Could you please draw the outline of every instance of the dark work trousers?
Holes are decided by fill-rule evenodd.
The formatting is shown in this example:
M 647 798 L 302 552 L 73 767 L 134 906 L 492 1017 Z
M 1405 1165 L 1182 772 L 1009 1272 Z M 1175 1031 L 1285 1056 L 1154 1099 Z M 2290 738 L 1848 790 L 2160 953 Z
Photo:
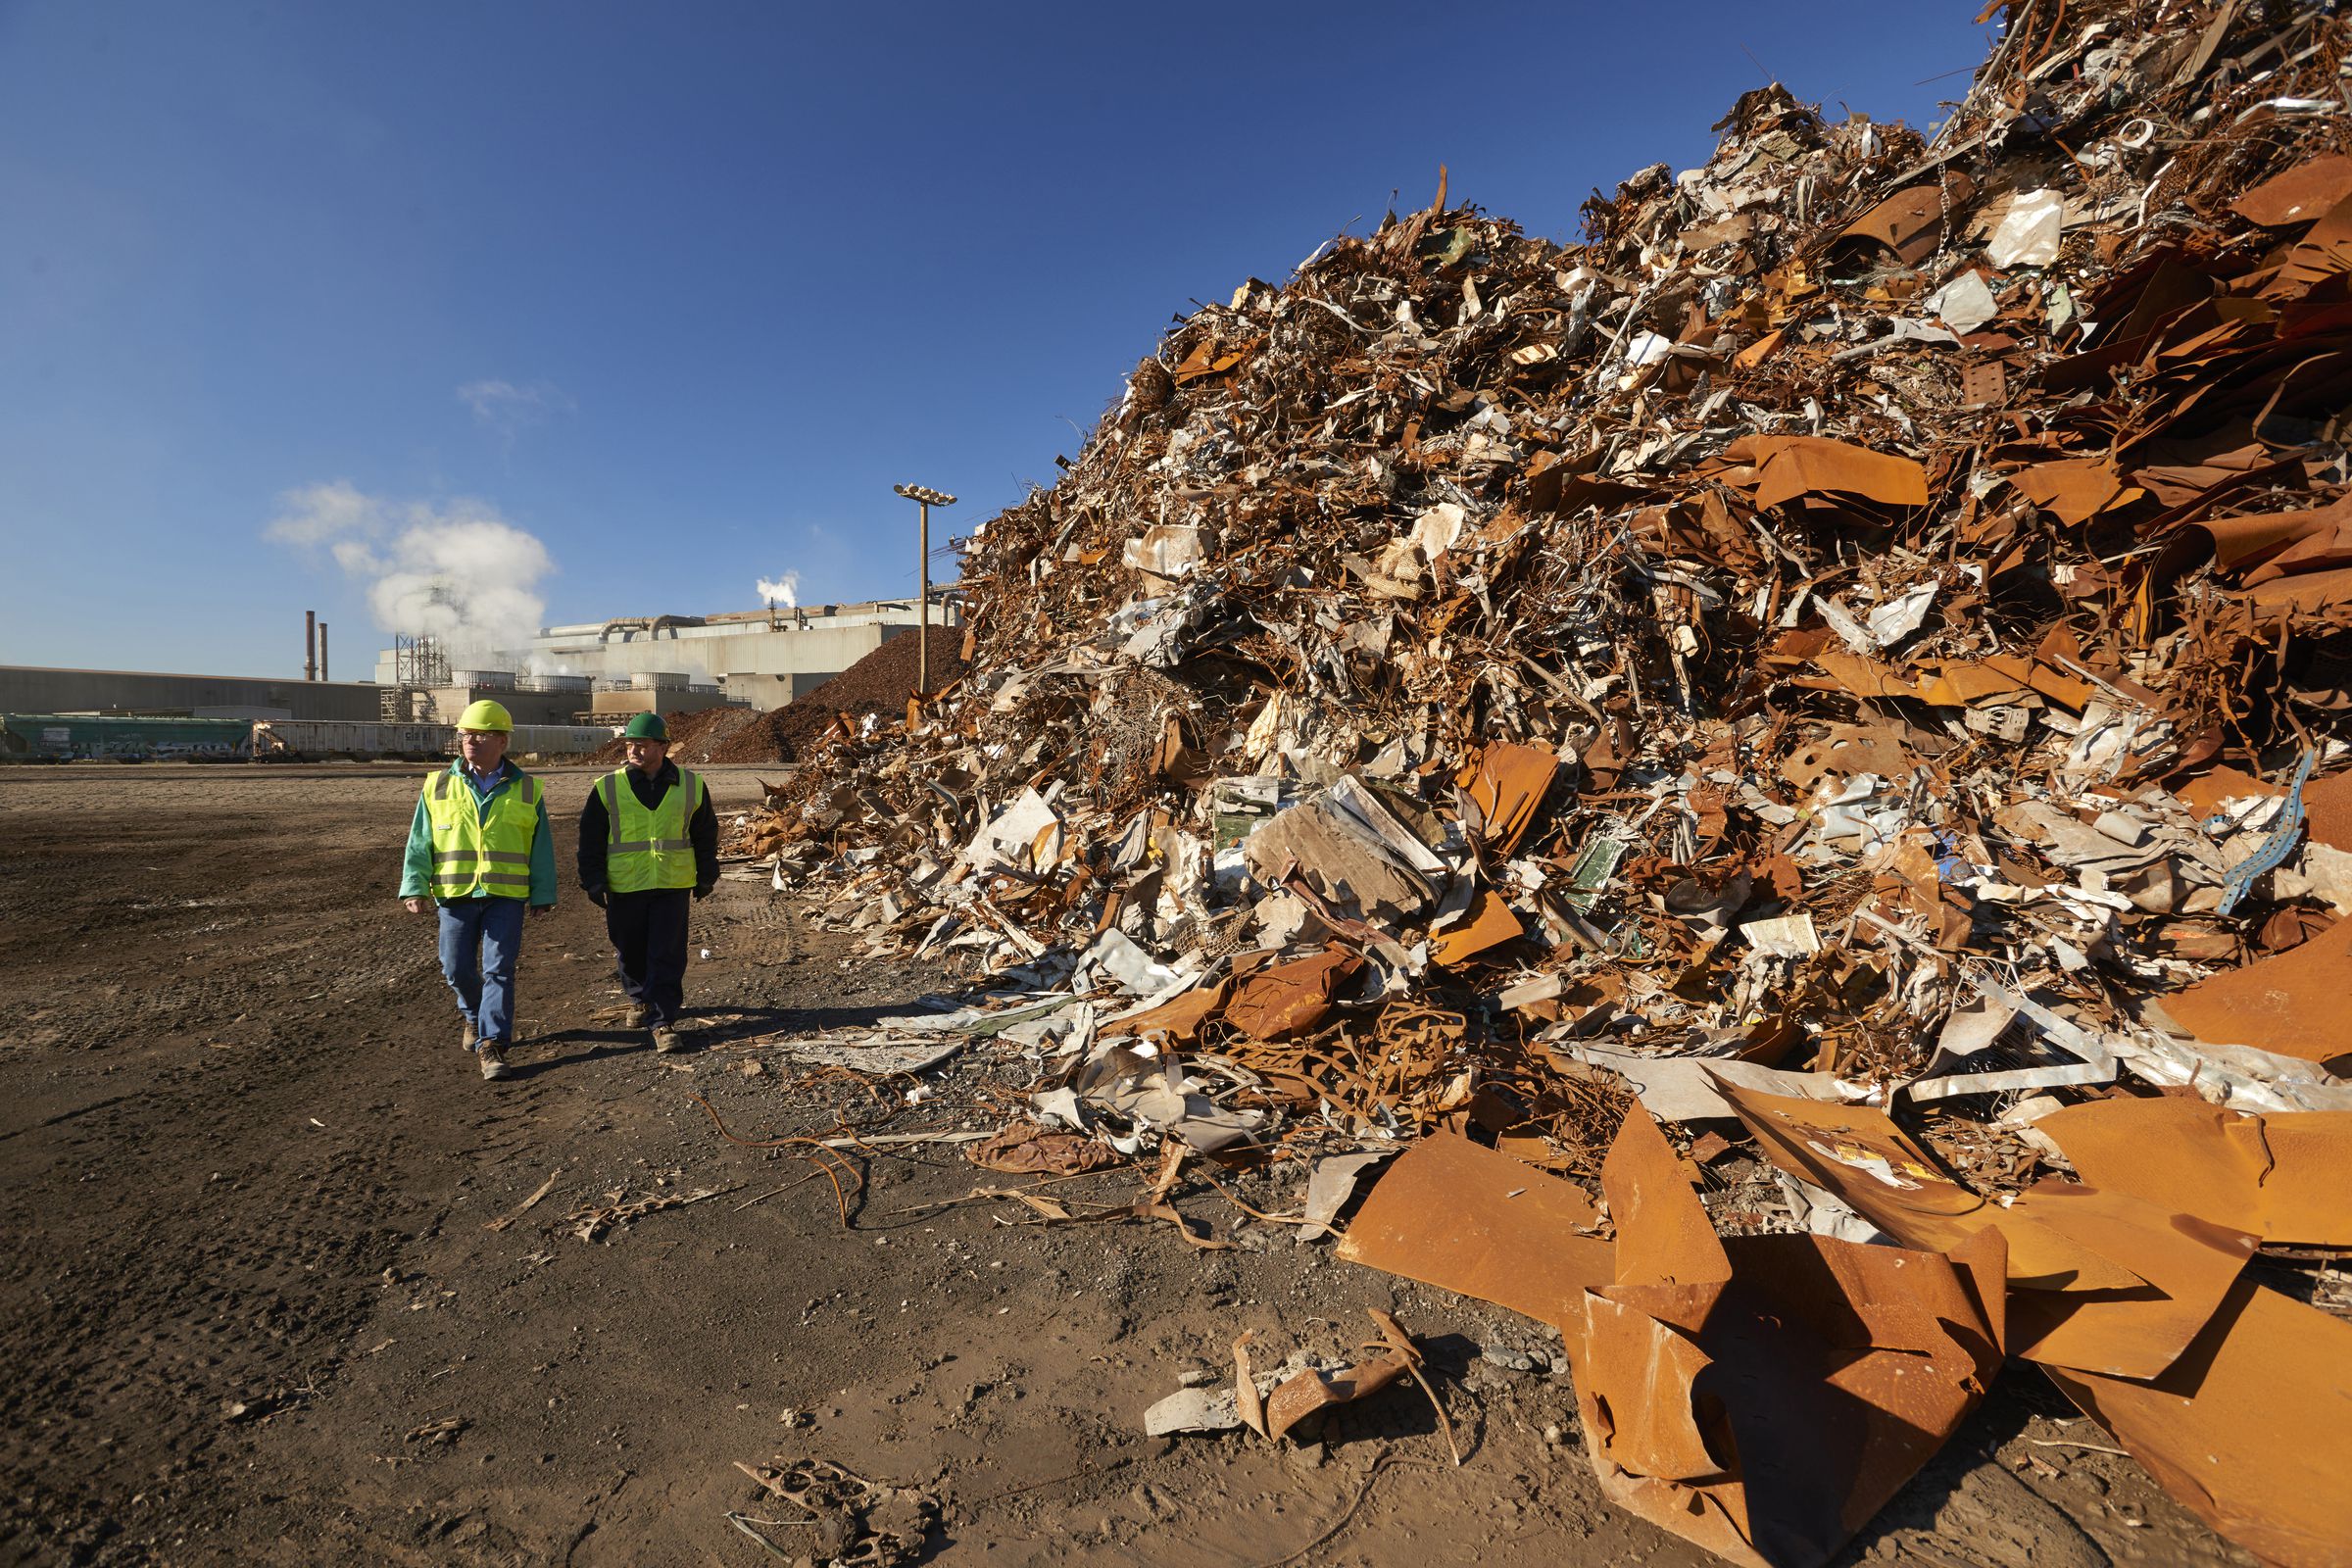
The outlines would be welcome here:
M 682 1005 L 683 983 L 688 957 L 690 889 L 608 894 L 606 926 L 614 949 L 621 985 L 630 1001 L 649 1008 L 653 1028 L 673 1025 Z

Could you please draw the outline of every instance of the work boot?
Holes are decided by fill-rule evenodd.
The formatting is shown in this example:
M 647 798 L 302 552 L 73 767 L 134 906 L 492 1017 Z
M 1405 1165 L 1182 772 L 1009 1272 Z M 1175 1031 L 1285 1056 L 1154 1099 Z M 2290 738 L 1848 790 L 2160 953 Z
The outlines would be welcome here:
M 478 1032 L 476 1024 L 469 1020 L 463 1027 L 461 1043 L 463 1049 L 469 1052 L 475 1050 L 478 1040 Z
M 655 1051 L 660 1054 L 672 1054 L 685 1050 L 685 1044 L 670 1025 L 664 1024 L 653 1027 L 652 1040 Z
M 503 1080 L 510 1075 L 511 1069 L 506 1059 L 506 1044 L 493 1040 L 481 1042 L 477 1050 L 479 1071 L 484 1080 Z
M 642 1029 L 651 1027 L 653 1020 L 652 1010 L 648 1004 L 638 1004 L 632 1006 L 629 1017 L 629 1027 Z

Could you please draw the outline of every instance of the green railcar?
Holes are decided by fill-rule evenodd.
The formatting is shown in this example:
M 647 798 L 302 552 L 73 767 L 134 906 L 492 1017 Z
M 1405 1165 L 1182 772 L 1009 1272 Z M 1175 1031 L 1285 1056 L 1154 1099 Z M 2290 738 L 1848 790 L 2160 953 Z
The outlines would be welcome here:
M 253 725 L 242 719 L 36 714 L 0 714 L 0 756 L 11 761 L 137 760 L 234 760 L 246 755 Z

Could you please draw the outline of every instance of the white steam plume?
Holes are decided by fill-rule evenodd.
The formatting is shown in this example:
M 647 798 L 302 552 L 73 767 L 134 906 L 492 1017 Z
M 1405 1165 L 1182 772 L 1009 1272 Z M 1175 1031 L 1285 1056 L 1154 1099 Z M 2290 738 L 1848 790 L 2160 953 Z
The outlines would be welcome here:
M 798 608 L 797 590 L 802 576 L 797 570 L 788 570 L 775 579 L 760 578 L 756 588 L 764 603 L 790 608 Z
M 554 565 L 539 538 L 508 522 L 487 503 L 461 499 L 441 504 L 371 497 L 339 480 L 286 492 L 265 537 L 304 549 L 326 549 L 349 576 L 366 583 L 370 612 L 378 629 L 397 634 L 433 636 L 454 663 L 492 666 L 527 645 L 542 623 L 545 606 L 535 587 Z

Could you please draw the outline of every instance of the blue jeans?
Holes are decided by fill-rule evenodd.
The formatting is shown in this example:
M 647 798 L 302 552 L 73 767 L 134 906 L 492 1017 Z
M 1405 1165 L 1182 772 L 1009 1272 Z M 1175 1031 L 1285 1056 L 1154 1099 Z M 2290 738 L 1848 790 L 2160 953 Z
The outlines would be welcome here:
M 510 1043 L 513 1035 L 514 975 L 527 903 L 520 898 L 477 897 L 439 905 L 439 953 L 443 973 L 466 1020 L 475 1024 L 481 1040 Z

